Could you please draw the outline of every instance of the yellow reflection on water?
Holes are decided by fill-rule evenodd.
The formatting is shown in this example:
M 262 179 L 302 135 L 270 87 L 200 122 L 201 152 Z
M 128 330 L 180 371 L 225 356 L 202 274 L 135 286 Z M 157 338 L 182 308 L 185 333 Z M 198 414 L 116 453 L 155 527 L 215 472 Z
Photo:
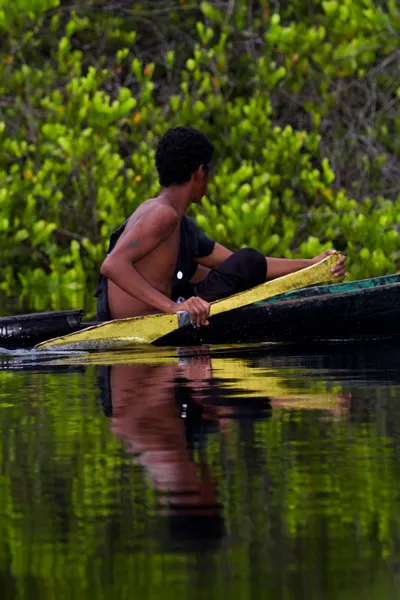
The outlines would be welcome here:
M 217 347 L 202 346 L 179 348 L 154 348 L 147 345 L 137 349 L 109 352 L 87 353 L 79 353 L 55 357 L 45 364 L 62 365 L 107 365 L 111 366 L 122 365 L 150 366 L 170 365 L 170 377 L 184 377 L 190 380 L 197 389 L 202 387 L 206 390 L 212 381 L 218 381 L 218 387 L 228 395 L 243 396 L 243 399 L 268 397 L 273 409 L 307 409 L 331 411 L 337 415 L 348 412 L 349 396 L 344 394 L 339 382 L 327 382 L 311 370 L 298 367 L 294 369 L 286 367 L 268 367 L 257 364 L 257 360 L 246 354 L 243 350 L 251 350 L 252 346 L 246 347 L 221 346 Z M 157 383 L 149 370 L 149 383 Z

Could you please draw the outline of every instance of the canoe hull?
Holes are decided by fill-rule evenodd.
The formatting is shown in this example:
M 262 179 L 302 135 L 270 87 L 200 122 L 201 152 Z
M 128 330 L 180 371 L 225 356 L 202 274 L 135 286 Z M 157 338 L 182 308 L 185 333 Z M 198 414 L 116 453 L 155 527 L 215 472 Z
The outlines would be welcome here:
M 246 344 L 272 342 L 280 342 L 303 343 L 307 341 L 342 340 L 354 340 L 370 338 L 391 338 L 400 336 L 400 282 L 388 285 L 371 286 L 353 289 L 342 293 L 338 291 L 321 294 L 321 288 L 312 296 L 310 290 L 302 294 L 283 300 L 268 301 L 212 317 L 209 326 L 197 330 L 190 326 L 184 327 L 158 340 L 155 345 L 168 346 L 181 346 L 205 344 Z M 94 323 L 80 323 L 84 311 L 65 311 L 58 313 L 42 313 L 0 318 L 0 348 L 27 348 L 49 339 L 78 331 Z
M 340 294 L 329 294 L 252 306 L 211 318 L 209 326 L 196 330 L 192 327 L 185 327 L 159 340 L 157 345 L 181 345 L 280 342 L 300 342 L 304 340 L 356 339 L 367 338 L 389 338 L 400 335 L 400 284 L 396 284 Z
M 55 336 L 56 335 L 65 335 L 79 329 L 84 310 L 71 310 L 69 311 L 49 312 L 35 313 L 27 315 L 19 315 L 0 318 L 0 347 L 7 348 L 29 348 L 40 342 Z

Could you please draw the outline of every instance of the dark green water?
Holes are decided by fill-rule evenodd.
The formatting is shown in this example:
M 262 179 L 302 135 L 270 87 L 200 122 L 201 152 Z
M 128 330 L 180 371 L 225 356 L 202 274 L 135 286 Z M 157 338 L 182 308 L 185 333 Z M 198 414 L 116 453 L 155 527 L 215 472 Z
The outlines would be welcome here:
M 0 593 L 2 599 L 189 599 L 366 599 L 392 600 L 400 596 L 400 346 L 372 344 L 368 346 L 327 346 L 301 352 L 273 348 L 163 349 L 125 354 L 32 357 L 26 354 L 0 358 Z

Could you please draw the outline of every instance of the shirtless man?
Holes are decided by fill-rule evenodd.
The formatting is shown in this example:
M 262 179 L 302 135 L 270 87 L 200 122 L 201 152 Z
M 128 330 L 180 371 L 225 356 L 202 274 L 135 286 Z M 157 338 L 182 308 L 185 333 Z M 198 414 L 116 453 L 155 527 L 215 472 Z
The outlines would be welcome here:
M 234 253 L 207 237 L 185 214 L 191 203 L 199 203 L 206 193 L 213 150 L 213 146 L 206 136 L 199 131 L 191 128 L 178 127 L 167 131 L 159 143 L 156 153 L 156 164 L 161 186 L 160 195 L 141 204 L 124 225 L 112 235 L 108 254 L 101 266 L 101 278 L 96 294 L 98 298 L 98 320 L 107 320 L 152 314 L 158 312 L 171 313 L 186 310 L 197 326 L 208 324 L 209 306 L 210 302 L 250 288 L 265 281 L 296 271 L 319 261 L 334 250 L 329 250 L 311 260 L 266 258 L 256 250 L 245 248 Z M 345 275 L 344 257 L 338 261 L 334 272 L 338 277 Z M 178 303 L 178 289 L 186 300 Z

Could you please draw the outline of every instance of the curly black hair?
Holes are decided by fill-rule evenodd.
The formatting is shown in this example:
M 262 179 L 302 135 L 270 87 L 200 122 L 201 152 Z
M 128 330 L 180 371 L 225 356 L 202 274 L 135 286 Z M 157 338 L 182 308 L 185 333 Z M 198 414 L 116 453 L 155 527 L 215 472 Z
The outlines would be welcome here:
M 161 186 L 166 187 L 176 184 L 182 184 L 190 180 L 193 173 L 203 164 L 206 169 L 209 167 L 213 154 L 214 148 L 207 136 L 200 131 L 189 127 L 178 127 L 169 130 L 164 134 L 157 147 L 155 158 Z

